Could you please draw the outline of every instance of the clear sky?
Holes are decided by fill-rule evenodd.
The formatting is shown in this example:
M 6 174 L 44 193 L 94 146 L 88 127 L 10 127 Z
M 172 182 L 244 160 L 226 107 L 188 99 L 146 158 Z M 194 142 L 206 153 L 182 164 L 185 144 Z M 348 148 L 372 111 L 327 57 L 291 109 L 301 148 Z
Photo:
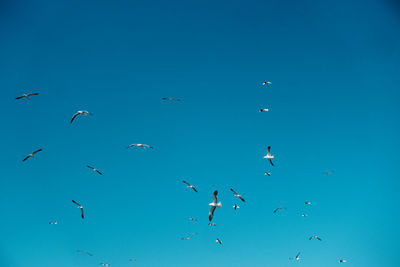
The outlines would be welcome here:
M 0 2 L 0 75 L 2 127 L 0 132 L 1 148 L 0 206 L 2 213 L 0 224 L 0 267 L 69 267 L 98 266 L 102 261 L 114 266 L 269 266 L 282 267 L 299 265 L 310 267 L 337 266 L 340 258 L 349 260 L 345 266 L 399 266 L 399 165 L 400 3 L 394 0 L 256 1 L 152 1 L 5 0 Z M 209 205 L 213 190 L 218 190 L 222 208 L 217 210 L 214 217 L 215 227 L 207 226 Z M 72 125 L 68 122 L 77 110 L 89 110 L 94 116 L 79 117 Z M 263 157 L 269 144 L 275 157 L 274 168 Z M 86 219 L 82 220 L 72 198 L 85 206 Z M 132 143 L 150 144 L 155 149 L 125 148 Z M 39 148 L 44 149 L 35 158 L 22 162 L 24 156 Z M 247 203 L 239 203 L 230 191 L 231 187 L 243 195 Z M 14 98 L 28 92 L 40 92 L 29 100 Z M 183 178 L 195 185 L 199 193 L 184 188 Z M 162 96 L 181 98 L 180 102 L 161 101 Z M 85 166 L 92 165 L 104 173 L 101 177 Z M 191 232 L 199 233 L 189 240 L 180 240 Z M 323 241 L 307 240 L 311 235 L 319 235 Z M 288 260 L 301 251 L 301 261 Z M 75 252 L 82 249 L 91 253 L 92 257 Z M 283 206 L 287 209 L 272 214 L 277 206 Z M 273 82 L 269 87 L 260 85 L 265 80 Z M 259 108 L 270 108 L 269 112 L 259 113 Z M 189 216 L 199 218 L 197 222 L 188 221 Z M 242 207 L 236 211 L 231 208 L 236 203 Z M 222 246 L 215 243 L 216 237 L 223 241 Z M 327 176 L 321 173 L 332 170 L 334 174 Z M 58 221 L 59 225 L 49 225 L 49 221 Z M 265 170 L 273 174 L 264 177 Z

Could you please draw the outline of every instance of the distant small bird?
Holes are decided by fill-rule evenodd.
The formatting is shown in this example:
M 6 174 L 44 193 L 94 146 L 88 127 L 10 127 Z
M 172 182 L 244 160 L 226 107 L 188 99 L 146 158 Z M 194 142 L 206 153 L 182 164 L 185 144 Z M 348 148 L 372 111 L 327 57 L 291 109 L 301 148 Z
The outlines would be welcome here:
M 137 262 L 136 261 L 135 259 L 130 259 L 129 261 L 133 263 Z
M 166 97 L 162 98 L 162 100 L 171 101 L 180 101 L 182 100 L 175 98 L 171 98 Z
M 39 95 L 39 93 L 27 93 L 29 94 L 24 94 L 15 98 L 18 99 L 16 100 L 24 98 L 29 99 L 30 99 L 30 95 L 31 96 Z
M 216 240 L 216 243 L 222 244 L 222 242 L 218 237 Z
M 261 84 L 264 85 L 271 85 L 272 83 L 268 81 L 265 81 Z
M 233 207 L 234 210 L 236 210 L 240 208 L 237 204 L 234 204 Z
M 95 172 L 96 172 L 101 175 L 103 175 L 99 170 L 95 168 L 88 165 L 86 166 L 91 169 Z
M 194 186 L 189 183 L 185 181 L 182 182 L 185 183 L 187 186 L 187 188 L 191 188 L 192 189 L 196 192 L 198 192 Z
M 274 160 L 274 158 L 273 154 L 272 156 L 270 152 L 271 146 L 268 146 L 267 151 L 267 155 L 262 158 L 267 159 L 268 159 L 268 160 L 273 167 L 274 165 L 272 161 L 273 158 Z
M 309 240 L 316 239 L 320 241 L 322 241 L 322 239 L 320 237 L 316 236 L 311 236 L 309 239 Z
M 241 201 L 245 202 L 244 198 L 231 188 L 230 191 L 232 191 L 235 197 L 239 198 Z
M 208 225 L 212 226 L 216 226 L 216 224 L 214 223 L 210 223 L 212 222 L 208 223 Z
M 188 240 L 192 237 L 188 236 L 186 237 L 182 237 L 181 240 Z
M 262 108 L 258 111 L 261 112 L 267 112 L 270 110 L 266 108 Z
M 321 173 L 328 176 L 334 173 L 334 171 L 325 171 L 327 172 L 323 172 Z
M 310 201 L 306 201 L 305 204 L 306 205 L 311 205 L 311 202 Z
M 286 208 L 284 207 L 279 207 L 277 208 L 272 212 L 275 213 L 279 210 Z
M 213 202 L 209 203 L 209 206 L 211 206 L 209 213 L 209 220 L 211 223 L 212 217 L 213 219 L 214 212 L 217 207 L 220 208 L 222 206 L 221 202 L 218 202 L 217 195 L 218 195 L 218 191 L 216 191 L 218 190 L 214 191 L 213 196 L 212 194 Z
M 192 221 L 198 221 L 198 219 L 191 217 L 189 217 L 189 220 Z
M 30 154 L 25 157 L 22 161 L 24 162 L 28 159 L 30 158 L 34 158 L 35 154 L 42 151 L 42 149 L 39 149 Z
M 57 225 L 59 223 L 57 221 L 53 221 L 48 223 L 51 225 Z
M 271 176 L 271 173 L 269 172 L 265 172 L 264 175 Z
M 296 260 L 296 261 L 300 260 L 300 256 L 299 258 L 300 254 L 300 253 L 299 251 L 295 258 L 290 258 L 288 259 Z
M 304 213 L 300 215 L 303 217 L 307 217 L 308 215 Z
M 100 263 L 100 265 L 106 267 L 110 266 L 110 264 L 106 263 Z
M 73 116 L 70 122 L 72 125 L 72 123 L 75 119 L 76 117 L 80 115 L 85 116 L 90 113 L 87 111 L 77 111 Z
M 346 263 L 348 261 L 344 259 L 340 259 L 339 262 L 340 263 Z
M 154 148 L 146 144 L 130 144 L 127 148 L 135 147 L 146 148 Z
M 94 255 L 86 251 L 81 250 L 77 250 L 77 252 L 88 255 L 88 256 L 92 256 Z
M 75 204 L 76 204 L 81 211 L 81 218 L 84 219 L 84 207 L 75 201 L 73 200 L 71 201 Z

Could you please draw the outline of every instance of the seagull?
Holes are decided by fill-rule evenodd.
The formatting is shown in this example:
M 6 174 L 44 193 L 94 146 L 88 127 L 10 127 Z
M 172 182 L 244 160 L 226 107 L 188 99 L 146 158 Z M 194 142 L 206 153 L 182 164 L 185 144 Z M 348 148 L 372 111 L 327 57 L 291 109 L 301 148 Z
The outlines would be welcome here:
M 300 252 L 299 251 L 295 258 L 288 258 L 291 259 L 298 261 L 300 259 L 299 254 L 300 256 Z
M 208 225 L 212 226 L 216 226 L 216 224 L 214 223 L 210 223 L 212 222 L 208 223 Z
M 269 172 L 265 172 L 264 175 L 271 176 L 271 173 Z
M 191 188 L 192 189 L 196 192 L 198 192 L 194 186 L 189 183 L 185 181 L 182 182 L 185 183 L 187 186 L 187 188 Z
M 94 255 L 86 251 L 81 250 L 77 250 L 77 252 L 79 252 L 83 254 L 85 254 L 89 256 L 93 256 Z
M 77 111 L 73 116 L 70 122 L 72 125 L 72 123 L 77 116 L 81 115 L 85 116 L 90 113 L 87 111 Z
M 84 218 L 84 207 L 80 205 L 80 204 L 73 200 L 71 201 L 75 204 L 76 204 L 81 211 L 81 216 L 83 220 Z
M 234 210 L 238 210 L 236 209 L 241 208 L 236 204 L 234 204 L 233 207 Z
M 57 221 L 53 221 L 48 223 L 51 225 L 57 225 L 59 223 Z
M 24 94 L 15 98 L 18 99 L 16 100 L 24 98 L 28 99 L 31 97 L 29 96 L 39 95 L 39 93 L 27 93 L 29 94 Z
M 222 244 L 222 242 L 218 237 L 216 240 L 216 243 Z
M 279 207 L 277 208 L 272 212 L 275 213 L 279 210 L 286 208 L 284 207 Z
M 303 217 L 307 217 L 308 215 L 304 213 L 300 215 Z
M 162 98 L 162 100 L 171 101 L 180 101 L 182 100 L 175 98 L 171 98 L 166 97 Z
M 272 83 L 268 81 L 265 81 L 261 84 L 264 85 L 271 85 Z
M 191 217 L 189 217 L 189 220 L 192 221 L 197 221 L 198 219 Z
M 310 201 L 306 201 L 305 204 L 306 205 L 311 205 L 311 202 Z
M 258 111 L 261 112 L 267 112 L 270 110 L 266 108 L 262 108 Z
M 309 239 L 309 240 L 316 239 L 320 241 L 322 241 L 322 239 L 320 237 L 316 236 L 311 236 Z
M 209 203 L 209 206 L 211 206 L 209 213 L 209 220 L 211 223 L 211 221 L 213 217 L 214 212 L 217 206 L 219 209 L 222 205 L 221 202 L 218 202 L 217 195 L 218 195 L 218 191 L 216 191 L 218 190 L 214 191 L 213 196 L 212 194 L 213 202 Z
M 268 159 L 272 166 L 274 166 L 273 161 L 272 163 L 272 159 L 274 159 L 274 158 L 273 154 L 272 156 L 270 152 L 271 146 L 268 146 L 267 151 L 267 155 L 262 158 L 267 159 Z
M 134 147 L 149 148 L 154 148 L 146 144 L 131 144 L 126 148 Z
M 339 262 L 340 263 L 346 263 L 348 261 L 344 259 L 340 259 Z
M 39 149 L 30 154 L 25 157 L 22 161 L 24 162 L 28 159 L 32 157 L 33 159 L 35 155 L 35 154 L 42 151 L 42 149 Z
M 244 198 L 231 188 L 230 190 L 234 193 L 234 196 L 238 198 L 242 201 L 245 202 Z
M 95 172 L 96 172 L 101 175 L 103 175 L 99 170 L 95 168 L 88 165 L 86 166 L 91 169 Z
M 106 263 L 101 263 L 99 264 L 105 267 L 107 267 L 111 265 L 107 263 Z

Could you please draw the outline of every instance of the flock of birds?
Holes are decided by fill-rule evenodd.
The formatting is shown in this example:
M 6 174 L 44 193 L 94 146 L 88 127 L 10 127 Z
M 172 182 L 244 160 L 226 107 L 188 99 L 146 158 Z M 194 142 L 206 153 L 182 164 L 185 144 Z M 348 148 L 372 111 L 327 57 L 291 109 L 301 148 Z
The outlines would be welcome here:
M 216 223 L 213 222 L 214 214 L 217 208 L 222 208 L 222 203 L 218 201 L 218 190 L 215 190 L 212 195 L 212 202 L 207 205 L 211 206 L 208 214 L 209 226 L 216 226 Z M 81 110 L 74 113 L 70 121 L 71 125 L 78 116 L 92 115 L 89 111 Z M 274 166 L 273 160 L 275 157 L 271 153 L 271 146 L 267 146 L 267 154 L 263 158 L 269 161 L 270 165 Z M 84 208 L 81 204 L 74 200 L 72 202 L 80 211 L 80 215 L 83 220 L 85 217 L 84 212 Z M 137 147 L 147 149 L 152 149 L 152 146 L 145 144 L 130 144 L 127 148 Z M 17 100 L 25 98 L 26 99 L 30 99 L 30 97 L 39 95 L 39 93 L 29 93 L 16 97 Z M 35 158 L 36 154 L 42 151 L 42 149 L 38 149 L 25 157 L 22 161 L 24 162 L 31 158 Z M 233 194 L 233 196 L 244 202 L 246 201 L 242 196 L 233 189 L 231 187 L 230 190 Z M 199 193 L 195 186 L 184 180 L 183 181 L 187 188 L 192 190 L 196 193 Z M 88 168 L 100 175 L 104 175 L 97 168 L 87 165 Z M 309 240 L 314 240 L 323 241 L 318 235 L 309 236 Z M 181 101 L 181 99 L 166 97 L 161 100 L 168 101 Z M 180 238 L 183 240 L 188 240 L 198 233 L 191 233 L 190 235 Z M 94 255 L 84 250 L 77 250 L 77 252 L 90 256 Z M 298 252 L 295 257 L 288 259 L 292 260 L 299 261 L 301 252 Z M 281 210 L 285 209 L 285 207 L 279 206 L 272 212 L 274 214 Z M 216 238 L 215 242 L 220 245 L 224 244 L 220 238 Z M 321 173 L 328 176 L 334 173 L 334 170 Z M 264 81 L 261 85 L 266 86 L 273 84 L 268 81 Z M 268 112 L 269 108 L 261 108 L 258 112 Z M 236 210 L 240 208 L 240 205 L 234 204 L 232 209 Z M 105 267 L 110 266 L 110 263 L 100 263 L 100 265 Z M 198 219 L 189 216 L 189 221 L 198 221 Z M 344 259 L 339 259 L 338 263 L 345 263 L 348 261 Z M 49 222 L 50 225 L 57 225 L 58 221 Z M 311 201 L 306 201 L 304 205 L 311 205 Z M 136 259 L 129 259 L 130 262 L 135 263 Z M 265 175 L 270 176 L 271 172 L 265 172 Z M 307 217 L 307 214 L 303 213 L 301 217 Z

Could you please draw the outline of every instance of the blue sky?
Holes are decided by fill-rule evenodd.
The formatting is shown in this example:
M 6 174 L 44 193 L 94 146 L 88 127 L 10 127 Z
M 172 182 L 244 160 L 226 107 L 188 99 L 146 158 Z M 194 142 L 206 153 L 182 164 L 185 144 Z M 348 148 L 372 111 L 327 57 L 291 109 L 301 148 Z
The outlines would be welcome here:
M 292 266 L 298 264 L 309 267 L 336 266 L 340 257 L 348 260 L 347 266 L 398 266 L 399 214 L 398 182 L 400 51 L 400 4 L 394 0 L 256 1 L 14 1 L 0 2 L 0 67 L 2 130 L 0 197 L 3 217 L 0 221 L 0 266 L 5 267 L 67 267 L 99 266 L 101 261 L 116 266 Z M 207 219 L 211 193 L 217 189 L 222 206 L 215 214 L 216 227 L 209 227 Z M 262 158 L 268 145 L 272 146 L 276 166 L 272 167 Z M 94 116 L 79 117 L 71 126 L 68 120 L 78 110 L 89 110 Z M 154 150 L 126 149 L 130 143 L 145 143 L 154 146 Z M 85 206 L 86 218 L 81 220 L 72 198 Z M 29 91 L 41 93 L 27 101 L 14 98 Z M 238 203 L 230 191 L 231 187 L 243 195 L 247 203 Z M 44 150 L 34 158 L 22 163 L 24 156 L 39 148 Z M 199 194 L 186 189 L 183 178 L 197 186 Z M 104 173 L 102 177 L 90 171 L 85 165 L 93 165 Z M 178 97 L 182 102 L 163 102 L 161 97 Z M 199 234 L 184 242 L 180 238 L 192 232 Z M 273 215 L 272 211 L 279 206 L 286 206 L 286 210 Z M 298 262 L 290 261 L 300 250 L 302 259 Z M 307 240 L 313 234 L 319 235 L 324 241 Z M 88 250 L 94 257 L 80 254 L 75 250 Z M 336 170 L 332 176 L 324 176 L 320 172 Z M 265 79 L 274 83 L 267 87 L 260 85 Z M 231 208 L 236 202 L 242 207 L 236 212 Z M 214 242 L 217 237 L 224 241 L 221 247 Z M 189 222 L 189 216 L 198 218 L 199 222 Z M 264 171 L 271 171 L 272 177 L 263 176 Z M 303 201 L 312 201 L 312 206 L 305 206 Z M 55 220 L 60 223 L 54 226 L 47 223 Z M 265 106 L 270 112 L 258 113 Z M 310 216 L 304 218 L 299 215 L 304 212 Z

